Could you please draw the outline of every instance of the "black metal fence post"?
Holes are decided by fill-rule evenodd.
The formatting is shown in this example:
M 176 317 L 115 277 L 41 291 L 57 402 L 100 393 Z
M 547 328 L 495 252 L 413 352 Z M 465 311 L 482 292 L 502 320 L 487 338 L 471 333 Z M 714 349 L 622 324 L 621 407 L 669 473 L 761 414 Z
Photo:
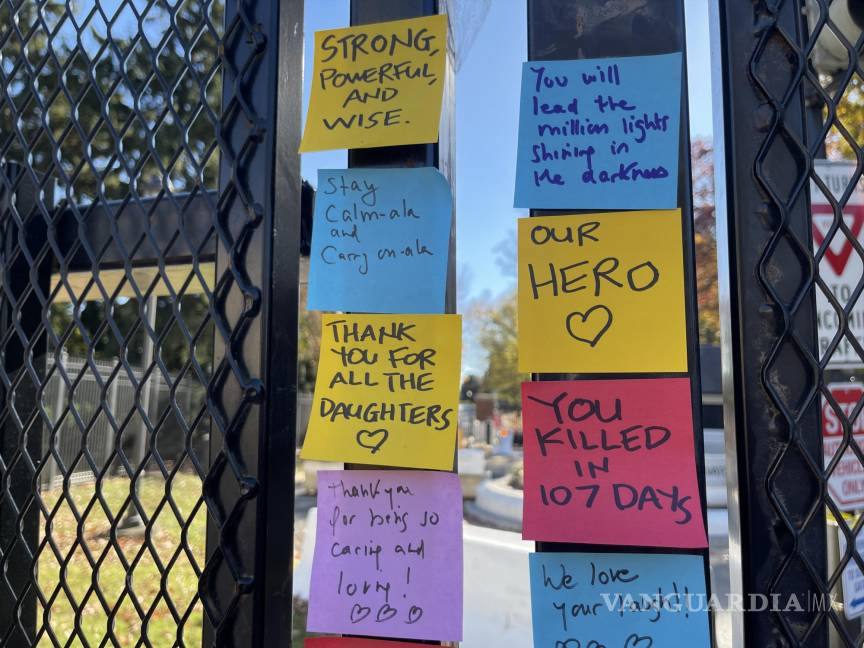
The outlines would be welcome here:
M 818 261 L 813 258 L 808 182 L 813 175 L 813 161 L 825 147 L 822 120 L 813 125 L 812 94 L 821 90 L 809 60 L 814 38 L 803 14 L 804 2 L 798 0 L 782 3 L 719 1 L 718 19 L 723 96 L 726 200 L 728 212 L 728 249 L 717 254 L 729 253 L 729 345 L 734 393 L 738 483 L 740 528 L 732 542 L 741 547 L 740 571 L 744 595 L 776 596 L 783 607 L 792 595 L 806 602 L 804 611 L 786 610 L 750 612 L 743 615 L 743 639 L 746 645 L 821 647 L 829 645 L 829 627 L 843 625 L 835 610 L 812 605 L 815 596 L 829 592 L 840 576 L 827 574 L 826 516 L 828 500 L 823 472 L 820 421 L 820 388 L 825 390 L 816 332 L 815 282 L 818 277 Z M 860 645 L 860 640 L 846 635 L 842 645 Z
M 453 97 L 452 59 L 447 67 L 442 112 L 442 128 L 439 134 L 439 142 L 434 144 L 420 144 L 362 149 L 349 149 L 348 154 L 348 167 L 391 167 L 395 168 L 412 167 L 437 167 L 452 182 L 453 161 L 450 157 L 451 152 Z M 352 26 L 412 18 L 437 14 L 446 8 L 437 0 L 351 0 L 350 11 L 350 22 Z M 455 254 L 455 205 L 453 205 L 454 215 L 452 219 L 446 292 L 445 313 L 456 313 Z M 438 641 L 421 641 L 426 644 L 439 645 Z M 448 45 L 447 56 L 452 56 L 453 52 Z M 346 468 L 361 467 L 348 464 Z M 454 471 L 456 468 L 456 459 L 454 455 Z M 441 154 L 443 142 L 443 159 Z
M 300 217 L 299 136 L 303 18 L 303 0 L 270 0 L 259 2 L 232 0 L 226 2 L 222 115 L 219 140 L 221 155 L 217 228 L 218 237 L 214 310 L 217 315 L 215 369 L 208 396 L 224 411 L 241 413 L 235 418 L 214 416 L 210 470 L 204 483 L 204 495 L 211 512 L 208 528 L 208 559 L 200 591 L 210 626 L 205 628 L 205 644 L 220 646 L 272 646 L 291 640 L 291 570 L 292 566 L 297 329 Z
M 453 144 L 455 135 L 454 100 L 455 73 L 452 65 L 448 65 L 442 109 L 442 124 L 438 143 L 348 150 L 348 167 L 437 167 L 452 183 L 455 166 Z M 410 18 L 446 12 L 446 0 L 351 0 L 351 24 L 356 25 Z M 451 232 L 447 282 L 446 313 L 456 313 L 456 269 L 455 220 L 454 216 Z M 453 56 L 452 49 L 448 48 L 448 56 Z
M 438 144 L 413 144 L 403 146 L 370 148 L 366 149 L 351 149 L 348 153 L 348 167 L 391 167 L 438 166 Z M 350 0 L 350 22 L 352 26 L 438 14 L 438 0 Z
M 684 0 L 665 0 L 647 3 L 599 3 L 592 0 L 528 0 L 528 60 L 557 60 L 652 55 L 680 52 L 686 54 Z M 702 436 L 699 338 L 695 283 L 695 254 L 693 236 L 689 124 L 686 72 L 682 77 L 680 124 L 681 131 L 679 164 L 678 203 L 682 213 L 682 231 L 685 274 L 688 371 L 691 383 L 695 456 L 702 507 L 700 514 L 706 519 L 706 498 L 704 472 L 704 440 Z M 537 542 L 537 551 L 632 551 L 632 548 Z M 534 380 L 558 380 L 589 376 L 573 374 L 533 374 Z M 698 552 L 704 559 L 706 584 L 709 595 L 711 586 L 707 548 Z M 638 551 L 644 553 L 676 553 L 680 550 L 639 547 Z M 572 210 L 531 210 L 532 215 L 580 212 Z M 639 373 L 623 377 L 646 377 Z
M 275 118 L 275 128 L 270 128 L 268 144 L 273 150 L 271 174 L 272 179 L 271 242 L 266 249 L 269 298 L 264 302 L 267 333 L 261 352 L 268 362 L 267 407 L 263 442 L 266 458 L 265 487 L 263 583 L 259 593 L 265 610 L 260 645 L 264 648 L 286 644 L 292 641 L 294 508 L 297 396 L 298 332 L 300 264 L 302 229 L 302 185 L 299 150 L 301 135 L 303 32 L 304 0 L 281 1 L 279 17 L 272 29 L 278 42 L 278 79 L 270 107 Z

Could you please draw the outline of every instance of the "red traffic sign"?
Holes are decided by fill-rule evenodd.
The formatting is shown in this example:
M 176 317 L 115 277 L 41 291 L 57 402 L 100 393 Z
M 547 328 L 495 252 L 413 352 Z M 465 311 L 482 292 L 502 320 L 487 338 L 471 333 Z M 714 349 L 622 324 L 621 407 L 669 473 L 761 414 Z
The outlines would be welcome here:
M 828 480 L 828 489 L 836 505 L 842 510 L 850 510 L 864 508 L 864 468 L 852 449 L 847 447 Z M 843 428 L 841 415 L 823 398 L 822 408 L 823 457 L 826 468 L 840 448 L 843 441 Z M 836 383 L 828 386 L 843 415 L 848 418 L 864 393 L 864 386 L 854 383 Z M 864 416 L 858 415 L 852 423 L 853 440 L 864 450 Z

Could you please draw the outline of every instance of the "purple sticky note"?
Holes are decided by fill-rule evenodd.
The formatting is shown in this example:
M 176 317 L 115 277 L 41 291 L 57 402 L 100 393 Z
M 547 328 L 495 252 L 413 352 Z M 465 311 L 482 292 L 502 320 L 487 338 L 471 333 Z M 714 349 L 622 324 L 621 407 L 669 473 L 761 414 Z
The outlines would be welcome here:
M 307 630 L 317 632 L 459 642 L 462 637 L 462 499 L 458 475 L 448 473 L 421 471 L 320 471 L 318 475 L 318 500 L 317 531 L 312 573 Z

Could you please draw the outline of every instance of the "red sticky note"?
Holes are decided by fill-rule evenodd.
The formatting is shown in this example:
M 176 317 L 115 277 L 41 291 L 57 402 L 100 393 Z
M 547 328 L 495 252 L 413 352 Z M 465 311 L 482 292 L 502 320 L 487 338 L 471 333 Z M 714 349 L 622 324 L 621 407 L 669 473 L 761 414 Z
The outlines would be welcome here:
M 305 639 L 305 648 L 414 648 L 423 644 L 403 642 L 387 641 L 372 639 L 344 638 L 340 637 L 319 637 Z
M 708 546 L 696 474 L 690 383 L 688 378 L 556 381 L 523 383 L 524 492 L 523 537 L 532 540 L 617 545 L 698 548 Z

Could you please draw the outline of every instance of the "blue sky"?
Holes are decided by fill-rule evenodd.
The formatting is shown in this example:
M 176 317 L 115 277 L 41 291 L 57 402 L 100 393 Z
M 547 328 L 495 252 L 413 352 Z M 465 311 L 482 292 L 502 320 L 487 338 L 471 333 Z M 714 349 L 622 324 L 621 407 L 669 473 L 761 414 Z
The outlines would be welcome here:
M 513 278 L 501 270 L 496 249 L 512 240 L 517 218 L 527 212 L 512 208 L 521 64 L 527 57 L 525 2 L 512 0 L 492 0 L 491 9 L 457 75 L 456 100 L 456 177 L 457 262 L 460 272 L 460 303 L 478 297 L 493 298 L 512 287 Z M 712 131 L 708 7 L 707 0 L 686 0 L 691 136 L 710 136 Z M 314 31 L 347 26 L 348 20 L 348 0 L 316 0 L 306 3 L 306 51 L 311 52 Z M 318 168 L 341 168 L 347 164 L 346 151 L 330 151 L 302 155 L 302 174 L 315 185 Z M 308 101 L 308 91 L 311 75 L 311 56 L 305 58 L 304 107 Z

